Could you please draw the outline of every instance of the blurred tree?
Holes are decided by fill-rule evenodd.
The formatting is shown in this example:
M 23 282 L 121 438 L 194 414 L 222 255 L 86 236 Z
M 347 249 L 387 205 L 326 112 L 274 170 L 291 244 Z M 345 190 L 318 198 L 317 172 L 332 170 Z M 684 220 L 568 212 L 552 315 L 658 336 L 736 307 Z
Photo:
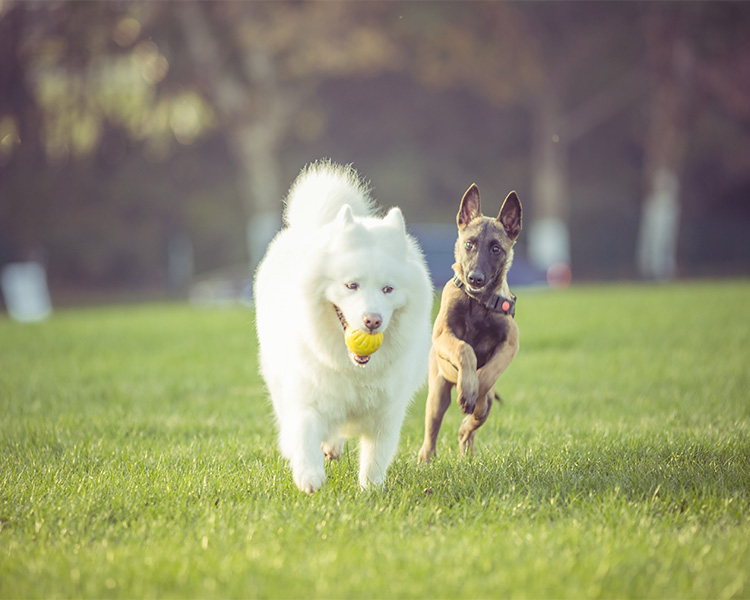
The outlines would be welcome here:
M 647 57 L 652 80 L 651 108 L 649 132 L 644 142 L 646 197 L 642 206 L 637 249 L 637 264 L 641 276 L 657 279 L 670 279 L 676 275 L 682 199 L 683 168 L 691 141 L 695 141 L 694 124 L 700 108 L 698 101 L 699 92 L 717 101 L 741 120 L 750 121 L 750 44 L 750 6 L 737 3 L 665 3 L 651 9 L 643 20 L 647 43 Z
M 70 221 L 70 215 L 63 208 L 72 209 L 61 192 L 62 183 L 68 175 L 62 167 L 72 158 L 79 159 L 94 152 L 98 146 L 100 118 L 91 108 L 94 103 L 83 73 L 90 55 L 101 52 L 102 37 L 93 26 L 90 37 L 86 35 L 91 21 L 100 24 L 106 12 L 92 3 L 78 5 L 14 2 L 3 4 L 0 16 L 0 42 L 5 46 L 0 54 L 0 69 L 3 79 L 0 98 L 0 237 L 10 247 L 8 260 L 48 260 L 49 240 Z M 89 260 L 94 261 L 97 255 L 92 254 Z
M 28 48 L 26 37 L 31 27 L 30 19 L 24 6 L 20 4 L 0 5 L 0 101 L 0 223 L 8 224 L 0 230 L 0 241 L 8 247 L 6 259 L 16 260 L 29 258 L 29 254 L 36 251 L 41 241 L 37 236 L 39 216 L 43 211 L 45 197 L 32 179 L 23 195 L 11 193 L 7 186 L 8 174 L 12 169 L 33 174 L 45 165 L 45 156 L 41 141 L 41 114 L 33 93 L 27 83 Z
M 503 109 L 528 99 L 535 125 L 532 147 L 533 182 L 529 234 L 531 257 L 544 268 L 557 261 L 569 262 L 567 223 L 568 188 L 565 157 L 569 145 L 633 99 L 633 76 L 604 80 L 603 90 L 578 88 L 575 75 L 607 72 L 614 59 L 599 52 L 610 40 L 618 18 L 571 9 L 569 5 L 520 12 L 515 5 L 499 3 L 473 5 L 470 10 L 460 3 L 398 5 L 371 3 L 243 3 L 219 1 L 125 5 L 127 10 L 101 3 L 82 5 L 61 4 L 56 21 L 63 33 L 45 37 L 45 44 L 55 50 L 32 64 L 42 83 L 37 92 L 46 111 L 46 150 L 59 162 L 71 153 L 85 153 L 101 139 L 103 119 L 122 127 L 132 138 L 143 140 L 148 154 L 163 159 L 172 137 L 193 139 L 217 120 L 234 161 L 240 194 L 245 199 L 248 246 L 251 264 L 256 264 L 280 222 L 278 201 L 282 196 L 280 147 L 294 129 L 313 130 L 323 121 L 311 100 L 324 79 L 369 76 L 386 71 L 404 71 L 431 87 L 468 89 Z M 190 89 L 197 80 L 200 96 Z M 575 31 L 575 45 L 569 42 L 571 30 Z M 182 34 L 173 27 L 175 15 Z
M 634 12 L 629 6 L 561 2 L 520 4 L 494 3 L 473 4 L 470 11 L 460 4 L 430 5 L 429 19 L 418 19 L 421 29 L 412 26 L 407 37 L 415 46 L 414 69 L 418 78 L 426 84 L 438 87 L 465 87 L 501 108 L 520 104 L 526 106 L 532 122 L 530 150 L 531 192 L 526 219 L 528 254 L 534 264 L 544 271 L 556 263 L 570 263 L 569 207 L 571 200 L 568 165 L 570 147 L 643 96 L 645 79 L 638 61 L 632 61 L 639 51 L 638 43 L 622 24 L 625 19 L 632 19 Z M 410 8 L 421 16 L 423 6 L 418 4 Z
M 539 268 L 545 270 L 558 263 L 571 264 L 569 218 L 571 195 L 568 168 L 568 156 L 572 145 L 591 133 L 599 126 L 638 100 L 644 93 L 644 79 L 637 60 L 633 60 L 638 48 L 631 32 L 621 26 L 624 20 L 632 19 L 632 9 L 626 5 L 592 5 L 588 3 L 546 3 L 523 5 L 526 33 L 536 48 L 541 73 L 530 93 L 530 107 L 533 117 L 534 128 L 530 159 L 533 173 L 532 194 L 534 200 L 532 217 L 527 233 L 530 259 Z
M 258 263 L 268 242 L 281 225 L 279 200 L 283 195 L 280 148 L 302 117 L 314 122 L 302 126 L 317 127 L 315 114 L 304 112 L 317 88 L 325 78 L 366 75 L 386 69 L 396 68 L 400 59 L 399 47 L 390 40 L 385 23 L 392 7 L 373 3 L 280 3 L 194 2 L 184 2 L 175 8 L 184 32 L 184 40 L 203 94 L 211 100 L 227 137 L 239 178 L 239 184 L 246 208 L 248 250 L 252 267 Z
M 162 5 L 92 2 L 20 3 L 5 3 L 0 14 L 0 74 L 3 92 L 0 97 L 0 236 L 16 258 L 38 254 L 40 249 L 67 245 L 50 257 L 57 273 L 101 283 L 104 277 L 126 283 L 155 277 L 145 273 L 144 265 L 153 264 L 163 236 L 184 236 L 179 179 L 172 183 L 172 190 L 160 194 L 164 185 L 146 187 L 142 164 L 140 181 L 126 181 L 116 190 L 105 191 L 108 172 L 125 163 L 131 148 L 141 148 L 149 164 L 162 162 L 215 127 L 216 121 L 208 104 L 188 85 L 165 83 L 169 69 L 169 31 L 162 25 Z M 157 46 L 150 33 L 155 26 L 163 33 L 162 47 Z M 157 260 L 156 273 L 162 268 Z
M 680 217 L 680 172 L 686 148 L 694 63 L 693 51 L 687 36 L 685 13 L 667 14 L 656 12 L 646 18 L 646 29 L 651 70 L 653 77 L 650 126 L 645 143 L 645 170 L 646 196 L 642 210 L 638 236 L 637 263 L 640 274 L 646 278 L 671 279 L 676 274 L 678 233 Z
M 750 5 L 738 3 L 489 3 L 157 2 L 0 2 L 0 241 L 27 255 L 44 242 L 78 247 L 53 252 L 56 260 L 67 260 L 71 272 L 100 281 L 109 266 L 124 278 L 154 277 L 153 253 L 161 234 L 163 247 L 195 247 L 197 268 L 212 268 L 247 253 L 257 262 L 279 221 L 283 183 L 302 162 L 339 148 L 341 160 L 349 160 L 341 129 L 348 122 L 347 136 L 359 136 L 357 160 L 380 160 L 377 181 L 409 181 L 406 195 L 421 196 L 421 206 L 434 210 L 434 180 L 452 189 L 460 178 L 511 171 L 514 180 L 530 180 L 526 223 L 531 254 L 542 267 L 570 257 L 568 229 L 589 212 L 569 212 L 580 205 L 581 163 L 571 172 L 571 157 L 608 149 L 609 140 L 592 133 L 610 131 L 631 145 L 616 197 L 625 199 L 672 186 L 683 209 L 681 173 L 695 154 L 709 173 L 731 167 L 738 198 L 747 181 L 746 136 L 734 125 L 747 122 L 750 103 L 747 85 Z M 589 174 L 588 202 L 608 205 L 612 176 Z M 707 104 L 732 136 L 733 151 L 703 116 Z M 632 106 L 651 107 L 653 119 L 641 121 Z M 645 162 L 643 182 L 637 182 L 631 173 Z M 642 223 L 647 224 L 650 202 L 644 202 Z M 409 105 L 417 88 L 422 104 Z M 636 232 L 621 237 L 632 246 Z M 373 152 L 373 131 L 382 145 Z

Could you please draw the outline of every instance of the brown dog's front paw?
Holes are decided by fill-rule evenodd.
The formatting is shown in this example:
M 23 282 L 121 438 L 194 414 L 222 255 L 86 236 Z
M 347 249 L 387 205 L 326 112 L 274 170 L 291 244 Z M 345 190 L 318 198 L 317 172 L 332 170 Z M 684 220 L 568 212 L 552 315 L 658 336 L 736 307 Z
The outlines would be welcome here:
M 476 397 L 472 400 L 465 397 L 459 395 L 458 402 L 463 413 L 468 415 L 473 413 L 476 403 Z
M 475 377 L 461 377 L 457 385 L 458 392 L 457 399 L 462 411 L 466 414 L 472 414 L 476 405 L 478 394 L 478 379 Z

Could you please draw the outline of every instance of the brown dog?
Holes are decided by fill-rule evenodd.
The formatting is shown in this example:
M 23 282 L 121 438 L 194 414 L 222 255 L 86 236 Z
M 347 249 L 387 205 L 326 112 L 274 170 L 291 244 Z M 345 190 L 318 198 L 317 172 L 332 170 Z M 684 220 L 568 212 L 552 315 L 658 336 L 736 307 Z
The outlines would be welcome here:
M 474 183 L 463 196 L 457 216 L 458 238 L 455 247 L 454 277 L 443 289 L 439 313 L 434 324 L 430 359 L 424 442 L 419 453 L 419 462 L 429 462 L 435 454 L 436 442 L 443 417 L 451 401 L 451 389 L 456 385 L 458 402 L 466 416 L 459 429 L 460 454 L 473 453 L 475 432 L 486 420 L 495 397 L 494 384 L 512 361 L 519 348 L 519 331 L 515 319 L 515 297 L 510 292 L 506 277 L 513 260 L 513 247 L 522 227 L 522 206 L 515 192 L 508 194 L 496 219 L 482 215 L 478 188 Z

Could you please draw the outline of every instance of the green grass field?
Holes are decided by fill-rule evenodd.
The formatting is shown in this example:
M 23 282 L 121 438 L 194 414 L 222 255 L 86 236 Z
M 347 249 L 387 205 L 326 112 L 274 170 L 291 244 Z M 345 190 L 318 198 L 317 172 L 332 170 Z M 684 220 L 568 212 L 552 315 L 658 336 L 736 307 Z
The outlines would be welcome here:
M 350 442 L 341 461 L 328 465 L 328 485 L 312 498 L 298 492 L 276 448 L 272 414 L 259 377 L 252 313 L 242 309 L 200 310 L 177 304 L 58 311 L 50 321 L 25 327 L 0 318 L 0 598 L 247 598 L 749 598 L 750 586 L 750 281 L 652 285 L 579 286 L 557 292 L 517 289 L 521 351 L 497 387 L 504 400 L 477 435 L 477 456 L 461 461 L 457 449 L 458 407 L 452 405 L 442 428 L 436 462 L 418 469 L 415 456 L 421 444 L 425 389 L 418 395 L 403 428 L 400 450 L 383 490 L 362 492 L 357 488 L 357 444 Z

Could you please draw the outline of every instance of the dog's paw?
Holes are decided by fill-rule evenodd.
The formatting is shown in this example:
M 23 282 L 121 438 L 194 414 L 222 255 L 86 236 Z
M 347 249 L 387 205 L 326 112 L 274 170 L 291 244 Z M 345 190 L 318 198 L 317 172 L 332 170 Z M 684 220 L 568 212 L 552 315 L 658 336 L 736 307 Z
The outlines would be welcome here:
M 457 400 L 462 411 L 466 414 L 472 414 L 476 405 L 478 394 L 479 381 L 475 374 L 474 376 L 464 377 L 460 377 L 457 383 Z
M 427 449 L 423 446 L 419 451 L 417 460 L 418 464 L 425 464 L 430 463 L 432 459 L 435 455 L 435 451 Z
M 468 415 L 472 414 L 476 405 L 476 401 L 474 399 L 473 401 L 469 399 L 464 396 L 458 396 L 458 402 L 460 407 L 463 413 Z
M 330 442 L 324 442 L 321 446 L 324 455 L 327 460 L 337 460 L 343 454 L 344 440 L 342 439 L 338 439 L 332 443 Z
M 326 479 L 325 471 L 316 472 L 306 471 L 301 473 L 296 472 L 293 474 L 295 483 L 299 490 L 308 494 L 312 494 L 321 489 Z
M 360 472 L 359 481 L 360 487 L 362 490 L 366 490 L 374 488 L 378 488 L 382 487 L 385 478 L 382 473 L 378 470 L 372 472 L 368 475 Z

